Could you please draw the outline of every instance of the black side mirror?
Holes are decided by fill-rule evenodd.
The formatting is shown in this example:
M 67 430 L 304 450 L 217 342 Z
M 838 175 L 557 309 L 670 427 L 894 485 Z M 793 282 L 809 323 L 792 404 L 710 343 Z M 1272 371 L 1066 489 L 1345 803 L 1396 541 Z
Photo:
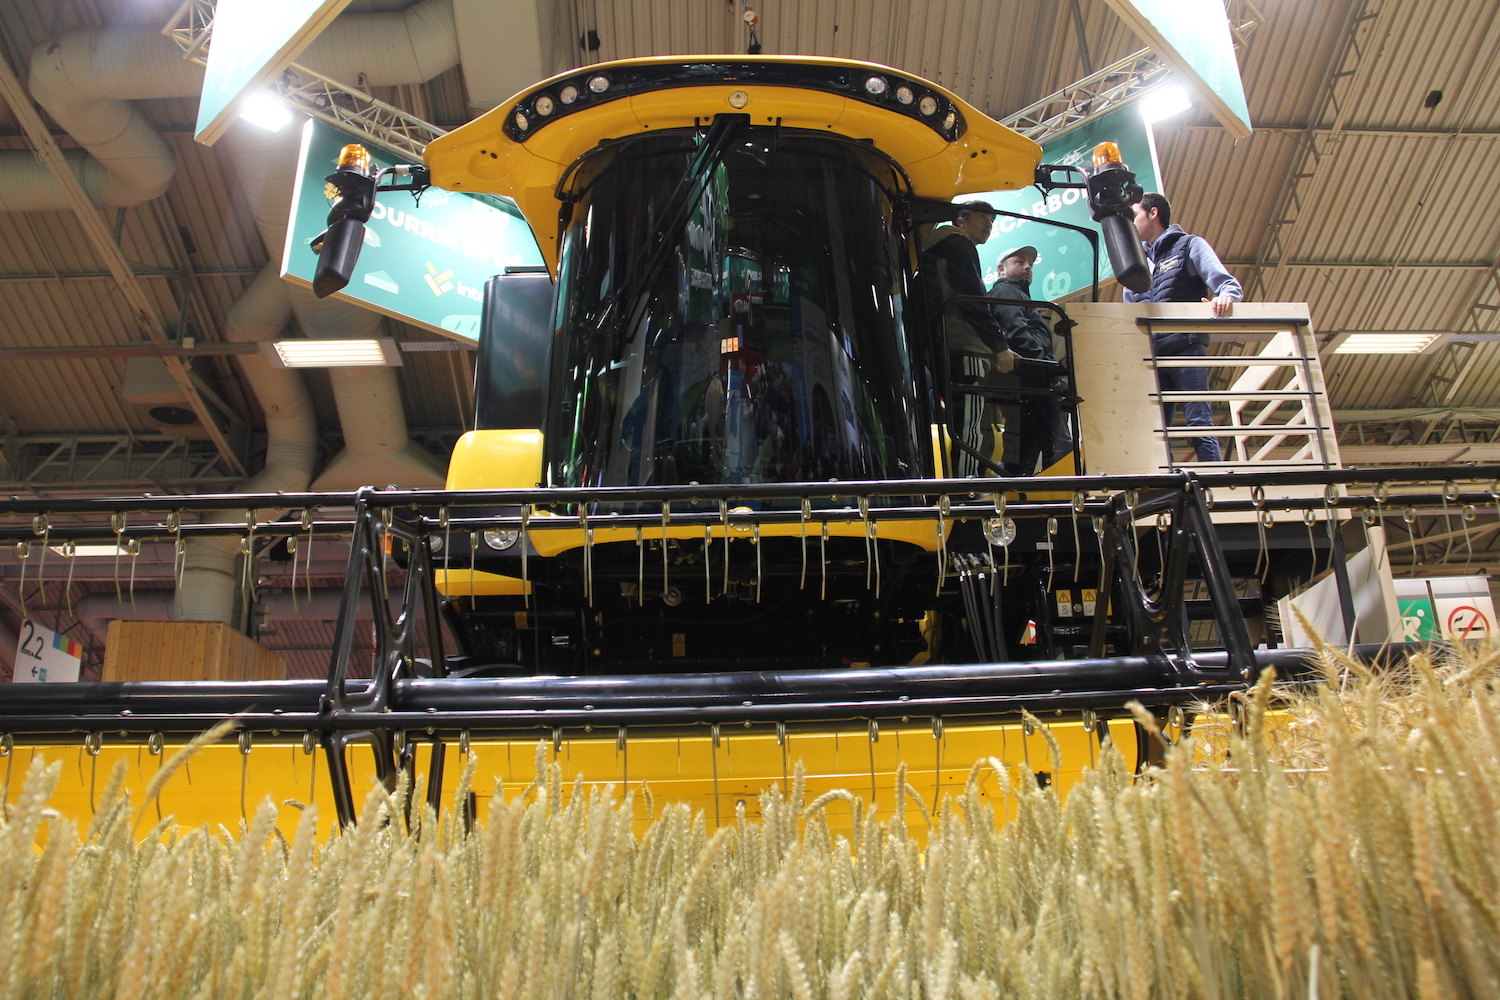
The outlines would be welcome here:
M 328 216 L 328 228 L 313 241 L 312 248 L 320 257 L 314 276 L 313 291 L 321 299 L 340 290 L 351 280 L 363 243 L 365 228 L 375 205 L 377 175 L 369 153 L 361 146 L 350 144 L 341 150 L 336 171 L 325 179 L 337 192 Z
M 1151 275 L 1131 214 L 1133 205 L 1141 199 L 1143 192 L 1134 175 L 1122 163 L 1115 161 L 1096 168 L 1088 180 L 1089 203 L 1093 219 L 1100 224 L 1111 265 L 1117 280 L 1126 288 L 1139 294 L 1150 287 Z

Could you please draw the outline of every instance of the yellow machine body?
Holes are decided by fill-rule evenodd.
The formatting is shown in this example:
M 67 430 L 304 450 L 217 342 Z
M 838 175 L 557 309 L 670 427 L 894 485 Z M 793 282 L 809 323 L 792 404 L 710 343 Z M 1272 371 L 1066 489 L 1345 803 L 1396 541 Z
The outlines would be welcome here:
M 944 97 L 963 116 L 963 134 L 948 142 L 926 122 L 858 98 L 796 87 L 724 79 L 635 93 L 577 111 L 517 142 L 504 129 L 528 96 L 556 91 L 560 82 L 580 75 L 574 69 L 526 89 L 479 118 L 433 141 L 424 152 L 434 185 L 448 189 L 505 196 L 514 199 L 536 235 L 549 269 L 556 276 L 557 259 L 558 186 L 577 159 L 607 140 L 666 129 L 699 127 L 720 114 L 747 113 L 752 123 L 825 131 L 870 142 L 906 170 L 917 197 L 948 200 L 965 193 L 1020 188 L 1032 183 L 1041 148 L 944 89 L 922 80 L 921 85 Z M 541 479 L 543 441 L 539 430 L 479 430 L 466 433 L 453 450 L 447 481 L 447 489 L 531 488 Z M 446 596 L 516 596 L 530 589 L 519 579 L 452 566 L 440 572 L 439 587 Z M 694 56 L 693 64 L 836 67 L 874 75 L 896 73 L 888 67 L 862 61 L 800 56 L 723 56 Z M 943 544 L 939 528 L 928 522 L 880 522 L 876 531 L 879 538 L 908 542 L 930 552 Z M 581 529 L 536 531 L 528 537 L 540 557 L 552 556 L 585 544 Z M 679 56 L 611 61 L 588 67 L 588 77 L 683 63 Z M 644 539 L 703 539 L 700 529 L 671 527 L 643 532 Z M 635 529 L 613 529 L 595 522 L 594 542 L 636 541 Z M 830 537 L 865 537 L 865 526 L 852 516 L 849 523 L 829 525 Z M 763 526 L 762 536 L 799 536 L 799 525 Z M 1070 474 L 1071 456 L 1048 474 Z M 723 538 L 724 529 L 711 529 L 712 537 Z
M 455 446 L 450 462 L 446 486 L 448 490 L 526 488 L 537 486 L 542 464 L 542 435 L 528 428 L 468 431 Z M 517 596 L 530 591 L 528 582 L 452 563 L 436 572 L 438 587 L 446 596 Z M 942 544 L 936 524 L 912 520 L 875 522 L 875 538 L 907 542 L 930 552 Z M 528 539 L 540 557 L 551 557 L 584 545 L 584 529 L 569 517 L 570 528 L 529 531 Z M 636 542 L 635 528 L 610 528 L 607 516 L 590 522 L 595 543 Z M 848 522 L 829 524 L 829 537 L 865 538 L 867 529 L 852 506 Z M 703 528 L 666 525 L 666 538 L 700 541 L 706 536 Z M 761 537 L 800 537 L 803 530 L 798 524 L 761 526 Z M 662 527 L 642 529 L 643 540 L 658 540 L 664 536 Z M 751 538 L 750 528 L 731 526 L 728 531 L 731 538 Z M 708 528 L 710 537 L 723 540 L 726 528 Z M 532 516 L 539 521 L 556 515 L 539 513 Z
M 907 781 L 930 810 L 945 795 L 962 790 L 972 765 L 991 757 L 1009 768 L 1011 779 L 1047 782 L 1064 793 L 1099 756 L 1101 745 L 1076 722 L 1043 723 L 1028 734 L 1021 725 L 945 724 L 936 737 L 929 719 L 876 729 L 790 729 L 780 743 L 772 726 L 723 727 L 716 741 L 702 726 L 683 736 L 631 736 L 621 745 L 613 731 L 543 741 L 546 762 L 561 762 L 565 782 L 608 783 L 634 795 L 637 828 L 649 822 L 642 786 L 648 786 L 656 808 L 679 801 L 704 814 L 710 829 L 733 822 L 742 803 L 748 817 L 759 816 L 758 793 L 793 776 L 799 763 L 805 771 L 809 798 L 841 788 L 875 804 L 882 816 L 894 811 L 896 768 L 905 763 Z M 322 753 L 306 754 L 301 742 L 257 741 L 246 755 L 232 741 L 204 749 L 167 782 L 158 802 L 146 808 L 138 833 L 169 815 L 183 828 L 235 826 L 268 798 L 278 807 L 280 828 L 290 838 L 300 818 L 299 806 L 317 805 L 320 838 L 332 832 L 336 819 Z M 126 785 L 137 808 L 153 775 L 182 745 L 169 742 L 157 757 L 143 745 L 106 742 L 94 757 L 80 745 L 19 745 L 0 764 L 8 802 L 15 802 L 33 757 L 62 762 L 62 774 L 51 806 L 85 828 L 117 762 L 125 763 Z M 477 811 L 482 817 L 498 782 L 506 795 L 515 795 L 534 780 L 537 738 L 473 742 Z M 358 804 L 375 782 L 372 754 L 366 746 L 350 750 L 351 786 Z M 443 808 L 451 808 L 465 763 L 451 743 L 445 758 Z M 1110 735 L 1129 762 L 1135 760 L 1135 730 L 1128 721 L 1110 722 Z M 847 833 L 850 813 L 842 809 L 829 814 L 832 827 Z M 1062 768 L 1053 765 L 1046 735 L 1058 742 Z M 430 750 L 418 747 L 418 774 L 425 774 Z M 991 778 L 985 791 L 998 794 L 998 784 Z
M 1100 740 L 1079 722 L 1060 719 L 1040 727 L 921 717 L 880 727 L 852 721 L 794 725 L 779 737 L 775 727 L 685 727 L 678 733 L 620 734 L 611 726 L 544 737 L 545 758 L 562 764 L 565 781 L 612 783 L 635 796 L 636 821 L 642 827 L 649 820 L 644 785 L 657 806 L 684 801 L 716 826 L 733 822 L 740 808 L 754 818 L 760 792 L 804 768 L 810 797 L 838 788 L 850 790 L 887 815 L 897 808 L 896 776 L 902 764 L 911 789 L 930 810 L 949 792 L 960 790 L 975 763 L 992 759 L 1005 765 L 1012 780 L 1046 782 L 1065 792 L 1100 755 Z M 962 132 L 947 140 L 931 124 L 851 96 L 743 79 L 680 85 L 630 94 L 577 111 L 517 143 L 503 128 L 524 100 L 580 70 L 541 83 L 428 145 L 425 156 L 435 186 L 513 198 L 536 233 L 549 272 L 558 271 L 559 186 L 576 160 L 608 139 L 705 125 L 721 114 L 746 114 L 753 124 L 822 131 L 868 142 L 901 165 L 919 198 L 948 200 L 967 193 L 1020 188 L 1032 183 L 1041 148 L 940 87 L 922 83 L 962 114 Z M 290 836 L 304 805 L 318 806 L 320 835 L 328 835 L 336 821 L 323 753 L 306 753 L 297 740 L 258 739 L 245 754 L 232 741 L 205 749 L 171 781 L 142 817 L 143 828 L 168 814 L 184 827 L 235 825 L 268 798 L 278 807 L 280 828 Z M 180 743 L 155 756 L 144 743 L 105 743 L 95 754 L 81 745 L 18 745 L 2 763 L 6 801 L 15 801 L 31 759 L 39 755 L 64 764 L 53 807 L 84 825 L 119 761 L 138 807 L 148 782 Z M 449 490 L 534 488 L 542 477 L 543 437 L 537 429 L 479 430 L 464 435 L 453 451 L 446 484 Z M 477 774 L 472 787 L 480 816 L 498 787 L 514 795 L 533 781 L 538 738 L 518 736 L 507 740 L 473 740 Z M 436 586 L 449 597 L 517 597 L 530 591 L 526 581 L 454 564 L 436 570 Z M 878 537 L 933 551 L 944 545 L 945 526 L 928 521 L 875 521 Z M 808 57 L 706 55 L 693 63 L 814 65 L 880 74 L 896 72 L 871 63 Z M 565 529 L 531 531 L 527 537 L 540 559 L 584 545 L 584 529 L 575 522 Z M 376 781 L 372 751 L 358 743 L 349 750 L 352 792 L 358 803 Z M 464 766 L 456 746 L 447 745 L 443 805 L 449 809 Z M 684 62 L 668 57 L 602 63 L 585 69 L 592 75 Z M 605 515 L 591 522 L 594 543 L 636 541 L 635 528 L 611 528 Z M 828 524 L 828 535 L 863 539 L 869 529 L 851 503 L 849 519 Z M 1136 729 L 1126 720 L 1106 723 L 1128 761 L 1136 759 Z M 703 527 L 665 525 L 642 535 L 703 540 Z M 802 525 L 761 525 L 761 536 L 800 536 Z M 946 430 L 932 428 L 937 463 L 948 461 Z M 750 528 L 709 527 L 710 538 L 750 537 Z M 832 810 L 834 828 L 848 830 L 850 812 Z M 418 748 L 417 774 L 426 774 L 430 748 Z M 999 794 L 999 784 L 990 779 L 986 793 Z M 1054 763 L 1049 736 L 1061 757 Z
M 869 141 L 904 168 L 918 197 L 948 200 L 964 193 L 1016 189 L 1030 185 L 1041 156 L 1040 146 L 939 87 L 922 82 L 960 111 L 967 128 L 955 141 L 947 141 L 924 122 L 850 96 L 739 79 L 645 91 L 600 103 L 539 129 L 523 143 L 511 140 L 503 130 L 525 97 L 580 73 L 575 69 L 530 88 L 427 146 L 424 158 L 436 186 L 458 191 L 508 196 L 515 201 L 536 234 L 545 261 L 555 276 L 558 263 L 558 184 L 572 163 L 607 139 L 705 124 L 720 114 L 748 114 L 752 123 L 823 131 Z M 693 56 L 693 64 L 844 67 L 873 74 L 894 73 L 891 68 L 861 61 L 799 56 L 724 56 Z M 680 56 L 604 62 L 587 68 L 591 76 L 685 62 Z

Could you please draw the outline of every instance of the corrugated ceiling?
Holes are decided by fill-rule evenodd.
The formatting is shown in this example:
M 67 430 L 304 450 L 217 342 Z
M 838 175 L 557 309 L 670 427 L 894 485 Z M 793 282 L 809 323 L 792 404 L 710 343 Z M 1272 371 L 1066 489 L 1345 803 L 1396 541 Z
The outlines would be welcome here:
M 1500 7 L 1491 0 L 1369 0 L 1372 20 L 1339 122 L 1346 133 L 1302 183 L 1289 267 L 1266 271 L 1267 297 L 1308 301 L 1320 333 L 1354 329 L 1461 329 L 1500 243 Z M 1325 86 L 1344 42 L 1351 0 L 1258 0 L 1263 21 L 1240 56 L 1253 117 L 1264 129 L 1237 144 L 1200 111 L 1157 127 L 1164 183 L 1180 222 L 1211 240 L 1244 281 L 1253 272 L 1307 125 L 1332 126 L 1337 109 L 1325 107 Z M 811 53 L 876 60 L 932 78 L 998 117 L 1025 105 L 1085 74 L 1071 3 L 1028 0 L 759 0 L 760 34 L 766 53 Z M 185 287 L 197 298 L 186 319 L 203 340 L 216 340 L 228 308 L 266 258 L 225 153 L 191 141 L 194 100 L 141 101 L 178 156 L 177 178 L 161 203 L 122 213 L 121 243 L 162 315 L 176 322 Z M 119 295 L 68 213 L 0 214 L 0 346 L 130 344 L 139 337 Z M 743 50 L 747 35 L 737 3 L 720 0 L 561 0 L 554 60 L 563 63 L 642 55 Z M 0 420 L 12 420 L 20 433 L 145 431 L 147 425 L 116 395 L 124 363 L 108 358 L 62 362 L 16 362 L 0 368 Z M 165 22 L 177 0 L 15 0 L 0 6 L 0 28 L 11 63 L 24 73 L 32 48 L 53 32 L 79 24 Z M 461 431 L 470 397 L 471 354 L 407 354 L 399 376 L 410 425 L 447 438 Z M 1402 407 L 1419 397 L 1436 355 L 1421 358 L 1337 357 L 1328 362 L 1336 409 Z M 377 95 L 448 126 L 465 120 L 468 104 L 460 68 L 419 87 L 385 88 Z M 1096 68 L 1141 47 L 1101 0 L 1079 0 L 1089 64 Z M 1500 344 L 1482 343 L 1455 405 L 1500 406 Z M 228 359 L 204 365 L 204 377 L 258 420 Z M 321 427 L 335 440 L 338 426 L 325 379 L 311 377 Z M 10 109 L 0 109 L 0 148 L 26 149 Z M 350 10 L 399 10 L 401 0 L 363 0 Z M 428 339 L 431 335 L 388 321 L 387 330 L 400 339 Z M 600 38 L 597 52 L 576 43 L 591 28 Z M 1443 98 L 1429 110 L 1423 100 L 1435 89 Z

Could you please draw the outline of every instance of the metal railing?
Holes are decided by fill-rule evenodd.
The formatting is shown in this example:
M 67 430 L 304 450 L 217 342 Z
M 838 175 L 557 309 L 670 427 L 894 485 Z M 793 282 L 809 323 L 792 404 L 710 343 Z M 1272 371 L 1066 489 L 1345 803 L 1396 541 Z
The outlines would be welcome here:
M 326 753 L 341 821 L 355 820 L 347 751 L 357 742 L 371 745 L 383 781 L 414 765 L 417 743 L 432 745 L 434 769 L 441 769 L 443 745 L 478 735 L 529 732 L 559 737 L 565 729 L 606 726 L 645 731 L 694 725 L 811 723 L 820 725 L 918 716 L 994 720 L 1045 707 L 1079 715 L 1092 727 L 1137 700 L 1149 708 L 1185 705 L 1243 690 L 1267 663 L 1294 674 L 1304 653 L 1252 649 L 1216 530 L 1219 512 L 1252 512 L 1263 526 L 1283 512 L 1321 511 L 1335 546 L 1334 516 L 1405 517 L 1414 509 L 1463 509 L 1500 500 L 1500 465 L 1451 468 L 1277 470 L 1143 476 L 892 480 L 857 482 L 454 491 L 412 490 L 88 499 L 0 502 L 0 535 L 37 579 L 37 548 L 104 539 L 133 548 L 209 536 L 239 537 L 244 551 L 284 538 L 338 535 L 351 539 L 339 619 L 325 680 L 269 682 L 146 682 L 16 685 L 0 708 L 0 739 L 145 741 L 162 734 L 195 733 L 231 715 L 245 733 L 301 735 Z M 526 543 L 537 532 L 576 531 L 581 547 L 593 546 L 592 525 L 636 529 L 655 538 L 691 525 L 712 545 L 720 538 L 752 539 L 759 526 L 797 524 L 805 545 L 826 524 L 915 520 L 933 523 L 939 548 L 929 557 L 940 581 L 972 569 L 978 551 L 949 552 L 950 526 L 977 520 L 989 538 L 996 521 L 1069 519 L 1086 526 L 1080 548 L 1099 555 L 1099 580 L 1089 659 L 819 670 L 786 669 L 608 677 L 448 677 L 450 641 L 432 541 L 451 533 L 510 528 Z M 1198 651 L 1186 626 L 1183 580 L 1194 563 L 1201 571 L 1225 650 Z M 1158 579 L 1143 579 L 1137 535 L 1140 521 L 1161 519 L 1168 537 Z M 374 677 L 356 680 L 350 670 L 356 622 L 374 620 Z M 1322 486 L 1320 496 L 1268 497 L 1266 490 L 1284 486 Z M 244 511 L 244 517 L 188 523 L 194 512 Z M 1007 495 L 1041 486 L 1058 499 L 1007 500 Z M 392 550 L 406 555 L 400 574 L 391 571 Z M 1411 491 L 1391 493 L 1390 484 L 1413 484 Z M 771 510 L 751 507 L 786 500 Z
M 1336 468 L 1339 463 L 1334 431 L 1324 416 L 1329 409 L 1313 338 L 1306 319 L 1226 319 L 1218 320 L 1142 317 L 1135 322 L 1151 337 L 1150 364 L 1159 372 L 1170 369 L 1206 369 L 1210 385 L 1217 374 L 1227 374 L 1230 380 L 1225 388 L 1198 390 L 1159 390 L 1154 397 L 1163 404 L 1207 403 L 1226 421 L 1205 425 L 1161 426 L 1165 458 L 1163 469 L 1192 469 L 1205 472 L 1220 468 Z M 1243 344 L 1257 348 L 1253 354 L 1209 353 L 1202 355 L 1171 355 L 1159 353 L 1160 334 L 1196 335 L 1205 343 L 1240 334 Z M 1206 438 L 1229 439 L 1231 450 L 1219 463 L 1177 459 L 1174 447 L 1187 439 Z
M 1046 301 L 1001 300 L 988 296 L 953 296 L 944 303 L 940 316 L 938 343 L 932 362 L 938 397 L 944 402 L 949 440 L 955 450 L 975 463 L 983 475 L 1004 476 L 1008 473 L 989 456 L 982 454 L 976 441 L 966 440 L 962 423 L 966 399 L 1023 406 L 1028 400 L 1044 397 L 1056 400 L 1069 437 L 1075 472 L 1083 468 L 1081 429 L 1078 414 L 1078 404 L 1071 333 L 1075 325 L 1061 305 Z M 1015 384 L 998 384 L 992 381 L 966 382 L 954 377 L 951 330 L 955 324 L 973 325 L 975 310 L 988 310 L 998 305 L 1044 311 L 1057 315 L 1051 330 L 1064 344 L 1061 361 L 1048 361 L 1017 357 Z M 1002 432 L 1019 436 L 1023 429 L 1009 429 Z

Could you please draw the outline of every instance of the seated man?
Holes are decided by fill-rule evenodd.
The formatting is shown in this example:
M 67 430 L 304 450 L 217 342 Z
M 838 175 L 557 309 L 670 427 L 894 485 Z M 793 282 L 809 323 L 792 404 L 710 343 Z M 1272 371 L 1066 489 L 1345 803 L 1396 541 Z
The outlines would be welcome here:
M 1057 395 L 1028 395 L 1013 402 L 1001 403 L 1001 408 L 1010 414 L 1006 421 L 1004 469 L 1009 476 L 1031 476 L 1037 473 L 1039 459 L 1041 470 L 1047 469 L 1062 457 L 1063 452 L 1058 445 L 1061 404 Z M 1019 358 L 1056 362 L 1052 329 L 1037 308 L 1019 305 L 997 305 L 994 311 L 1008 346 Z M 1031 300 L 1030 284 L 1038 254 L 1036 248 L 1028 245 L 1008 250 L 999 260 L 1000 276 L 988 293 L 1002 302 L 1022 303 Z M 1014 373 L 993 378 L 994 383 L 1029 389 L 1052 389 L 1057 376 L 1036 374 L 1021 364 Z
M 945 310 L 943 305 L 954 296 L 986 294 L 976 246 L 988 240 L 994 223 L 994 208 L 983 201 L 958 205 L 954 224 L 937 226 L 924 237 L 921 264 L 924 292 L 931 321 L 946 330 L 951 380 L 957 386 L 985 384 L 995 371 L 1010 372 L 1016 361 L 990 308 L 971 302 Z M 980 395 L 950 393 L 950 402 L 962 398 L 960 436 L 964 443 L 998 463 L 1001 415 L 997 407 Z M 958 449 L 955 474 L 961 478 L 986 472 L 970 454 Z

